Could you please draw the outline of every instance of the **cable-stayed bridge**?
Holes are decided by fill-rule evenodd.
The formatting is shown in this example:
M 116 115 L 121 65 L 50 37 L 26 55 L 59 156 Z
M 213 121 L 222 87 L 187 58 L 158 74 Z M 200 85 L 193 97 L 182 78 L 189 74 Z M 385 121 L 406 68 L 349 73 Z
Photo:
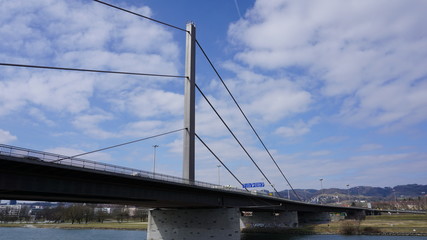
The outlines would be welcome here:
M 197 239 L 192 236 L 202 239 L 207 236 L 224 239 L 239 239 L 241 229 L 256 226 L 268 226 L 272 228 L 289 228 L 308 223 L 330 221 L 330 213 L 346 213 L 347 218 L 363 218 L 366 214 L 371 215 L 390 211 L 350 207 L 343 207 L 305 203 L 259 193 L 255 193 L 244 190 L 145 171 L 92 161 L 12 146 L 6 145 L 0 145 L 0 198 L 9 199 L 78 202 L 110 203 L 129 204 L 154 208 L 150 211 L 148 239 Z M 194 235 L 190 233 L 197 230 L 200 235 Z
M 186 46 L 185 75 L 158 74 L 61 67 L 7 63 L 0 63 L 0 66 L 66 71 L 92 72 L 110 74 L 122 74 L 138 76 L 184 78 L 185 84 L 184 128 L 170 132 L 184 131 L 183 158 L 183 174 L 182 178 L 86 160 L 78 157 L 110 148 L 105 148 L 73 156 L 65 156 L 7 145 L 0 145 L 0 198 L 10 199 L 79 202 L 131 204 L 153 208 L 150 212 L 148 234 L 148 239 L 240 239 L 240 229 L 263 225 L 272 228 L 286 228 L 295 227 L 306 223 L 331 220 L 331 213 L 346 213 L 347 218 L 361 218 L 367 214 L 380 214 L 380 210 L 312 204 L 281 198 L 273 184 L 216 109 L 196 83 L 195 54 L 198 46 L 252 130 L 287 183 L 292 189 L 292 186 L 223 80 L 197 39 L 194 24 L 188 24 L 186 30 L 98 0 L 93 0 L 102 4 L 175 29 L 186 33 Z M 241 185 L 240 181 L 232 172 L 217 156 L 195 131 L 195 95 L 197 89 L 244 152 L 275 192 L 273 196 L 261 193 L 202 182 L 195 180 L 195 138 L 199 139 L 203 144 Z M 119 144 L 113 147 L 125 145 Z

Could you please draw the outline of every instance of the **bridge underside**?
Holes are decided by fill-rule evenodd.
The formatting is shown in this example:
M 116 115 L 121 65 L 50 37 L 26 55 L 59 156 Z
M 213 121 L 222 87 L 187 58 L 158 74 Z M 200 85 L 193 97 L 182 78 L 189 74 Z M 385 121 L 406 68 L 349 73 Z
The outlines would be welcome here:
M 235 192 L 227 190 L 159 180 L 151 178 L 103 171 L 71 166 L 19 157 L 0 155 L 0 199 L 7 199 L 53 201 L 128 204 L 156 208 L 239 208 L 243 211 L 298 211 L 321 212 L 334 212 L 341 210 L 336 207 L 331 207 L 309 204 L 242 192 Z
M 166 182 L 148 178 L 80 168 L 22 158 L 2 156 L 0 172 L 0 198 L 5 199 L 35 200 L 50 201 L 85 202 L 131 204 L 148 207 L 165 208 L 209 208 L 238 205 L 250 200 L 241 201 L 238 196 L 231 195 L 224 191 L 207 189 L 199 187 L 176 183 Z

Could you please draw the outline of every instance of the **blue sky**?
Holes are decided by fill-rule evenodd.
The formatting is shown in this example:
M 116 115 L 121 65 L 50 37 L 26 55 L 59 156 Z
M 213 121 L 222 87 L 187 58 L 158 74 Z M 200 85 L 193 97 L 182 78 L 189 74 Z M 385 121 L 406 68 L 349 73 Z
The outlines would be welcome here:
M 191 20 L 197 25 L 197 37 L 277 161 L 295 188 L 320 188 L 320 177 L 325 188 L 366 185 L 383 187 L 414 183 L 427 184 L 427 127 L 427 31 L 425 27 L 427 2 L 420 0 L 332 1 L 239 0 L 199 1 L 147 0 L 111 1 L 111 3 L 183 28 Z M 76 154 L 181 128 L 183 124 L 183 79 L 125 76 L 104 74 L 27 69 L 0 66 L 0 143 L 69 155 Z M 110 8 L 89 0 L 67 1 L 63 0 L 13 1 L 0 0 L 0 62 L 123 71 L 183 75 L 185 39 L 185 33 Z M 288 187 L 230 99 L 199 50 L 197 60 L 197 82 L 242 141 L 256 161 L 279 190 Z M 153 167 L 153 145 L 158 144 L 156 171 L 180 177 L 182 170 L 182 132 L 84 157 L 88 159 L 151 171 Z M 243 182 L 265 181 L 261 175 L 230 136 L 203 99 L 198 95 L 196 131 Z M 217 183 L 217 161 L 197 142 L 196 180 Z M 237 182 L 221 168 L 221 183 L 237 186 Z

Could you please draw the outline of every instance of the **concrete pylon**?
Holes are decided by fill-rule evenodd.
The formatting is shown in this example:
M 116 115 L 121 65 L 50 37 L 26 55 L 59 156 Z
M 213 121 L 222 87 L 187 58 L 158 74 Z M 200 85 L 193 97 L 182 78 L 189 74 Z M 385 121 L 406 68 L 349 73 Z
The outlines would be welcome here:
M 192 22 L 187 24 L 186 45 L 185 74 L 186 76 L 185 82 L 184 105 L 184 125 L 185 131 L 184 131 L 183 154 L 183 178 L 188 179 L 191 184 L 195 179 L 195 61 L 196 39 L 195 37 L 196 33 L 195 26 Z

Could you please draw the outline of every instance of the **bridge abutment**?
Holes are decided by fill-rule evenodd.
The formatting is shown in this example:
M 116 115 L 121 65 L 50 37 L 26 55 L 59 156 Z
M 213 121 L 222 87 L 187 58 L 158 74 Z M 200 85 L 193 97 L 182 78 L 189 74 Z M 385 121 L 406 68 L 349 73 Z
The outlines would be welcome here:
M 241 217 L 241 226 L 242 230 L 247 232 L 258 231 L 263 232 L 276 231 L 282 229 L 286 229 L 298 227 L 298 215 L 296 211 L 287 211 L 285 212 L 258 212 L 244 213 Z
M 149 215 L 147 235 L 147 240 L 169 240 L 173 239 L 178 240 L 184 239 L 189 240 L 212 239 L 227 240 L 240 240 L 240 225 L 239 221 L 240 217 L 240 211 L 236 208 L 222 208 L 220 209 L 180 209 L 150 210 Z

